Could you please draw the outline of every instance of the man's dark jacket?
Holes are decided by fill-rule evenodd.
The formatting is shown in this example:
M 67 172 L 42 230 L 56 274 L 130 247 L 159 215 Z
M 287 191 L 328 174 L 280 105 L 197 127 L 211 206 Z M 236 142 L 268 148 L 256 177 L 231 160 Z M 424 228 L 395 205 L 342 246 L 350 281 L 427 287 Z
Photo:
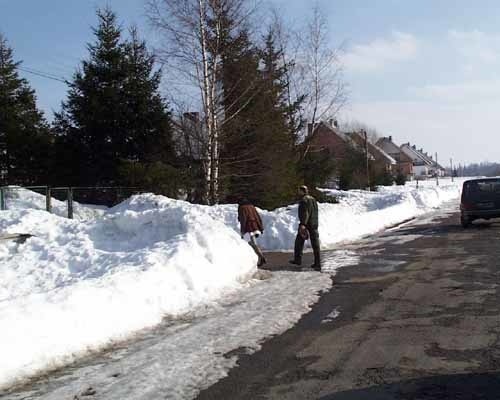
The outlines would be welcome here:
M 302 199 L 300 200 L 298 213 L 300 224 L 311 228 L 318 229 L 318 208 L 317 201 L 312 196 L 308 195 L 304 195 Z

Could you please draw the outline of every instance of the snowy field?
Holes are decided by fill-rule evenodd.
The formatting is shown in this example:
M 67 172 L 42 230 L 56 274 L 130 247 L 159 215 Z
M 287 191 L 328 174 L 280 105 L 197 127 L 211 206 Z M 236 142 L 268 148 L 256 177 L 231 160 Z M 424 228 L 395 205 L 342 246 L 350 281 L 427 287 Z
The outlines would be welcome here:
M 302 273 L 300 279 L 293 273 L 275 273 L 271 279 L 260 281 L 253 279 L 257 259 L 250 247 L 239 237 L 235 205 L 207 207 L 147 194 L 136 196 L 106 211 L 80 205 L 80 219 L 71 220 L 43 211 L 44 197 L 25 191 L 17 191 L 15 201 L 9 201 L 9 210 L 0 212 L 0 233 L 26 233 L 34 235 L 24 243 L 0 241 L 0 325 L 0 389 L 44 370 L 64 365 L 80 357 L 129 338 L 133 335 L 160 324 L 163 318 L 182 318 L 200 310 L 215 310 L 229 298 L 252 293 L 280 292 L 277 302 L 290 306 L 286 313 L 277 306 L 276 323 L 246 328 L 252 334 L 240 335 L 238 340 L 230 340 L 218 353 L 246 346 L 254 349 L 264 337 L 282 332 L 295 323 L 317 298 L 318 291 L 327 289 L 332 283 L 328 274 Z M 340 204 L 320 204 L 320 232 L 323 248 L 334 248 L 336 244 L 372 234 L 389 226 L 435 209 L 445 202 L 459 198 L 461 183 L 442 180 L 438 188 L 427 182 L 417 190 L 412 183 L 407 186 L 382 188 L 377 192 L 352 191 L 348 192 L 331 191 L 339 198 Z M 270 212 L 262 211 L 265 229 L 261 242 L 265 249 L 292 249 L 296 229 L 296 205 Z M 184 366 L 186 375 L 199 368 L 207 368 L 200 379 L 219 379 L 235 361 L 222 365 L 206 354 L 195 356 Z M 230 323 L 243 329 L 248 318 L 243 308 L 232 317 L 241 321 Z M 189 382 L 187 389 L 179 388 L 188 399 L 199 383 Z M 304 290 L 278 290 L 303 285 Z M 193 349 L 197 344 L 195 335 L 190 338 Z M 326 269 L 332 273 L 340 264 Z M 56 213 L 64 216 L 63 207 Z

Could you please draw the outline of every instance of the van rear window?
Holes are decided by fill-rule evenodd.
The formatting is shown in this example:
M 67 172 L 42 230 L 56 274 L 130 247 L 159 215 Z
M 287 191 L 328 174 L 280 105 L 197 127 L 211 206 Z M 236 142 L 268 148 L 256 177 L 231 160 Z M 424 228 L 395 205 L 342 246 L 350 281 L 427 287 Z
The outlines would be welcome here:
M 464 186 L 464 190 L 465 194 L 470 194 L 493 193 L 500 193 L 500 179 L 496 180 L 490 180 L 465 182 Z

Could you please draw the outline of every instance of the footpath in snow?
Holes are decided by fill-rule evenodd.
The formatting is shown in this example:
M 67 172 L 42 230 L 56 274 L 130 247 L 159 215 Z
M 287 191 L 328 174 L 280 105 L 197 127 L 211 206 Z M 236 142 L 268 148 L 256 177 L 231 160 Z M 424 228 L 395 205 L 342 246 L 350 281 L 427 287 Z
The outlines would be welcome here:
M 0 212 L 0 233 L 26 233 L 34 235 L 24 243 L 0 242 L 0 325 L 5 328 L 0 331 L 0 389 L 42 371 L 67 364 L 82 356 L 128 338 L 144 329 L 158 325 L 164 317 L 182 317 L 202 307 L 215 307 L 221 300 L 253 285 L 265 291 L 266 285 L 289 285 L 294 274 L 276 274 L 272 281 L 257 282 L 251 278 L 256 271 L 256 257 L 248 244 L 239 237 L 236 205 L 201 206 L 149 194 L 138 195 L 106 211 L 80 206 L 83 218 L 72 220 L 41 210 L 42 196 L 26 191 L 16 191 L 16 201 L 9 202 L 9 210 Z M 320 232 L 323 248 L 332 248 L 336 243 L 356 239 L 412 217 L 425 213 L 460 195 L 460 182 L 442 182 L 438 188 L 428 184 L 418 189 L 410 186 L 381 188 L 378 192 L 351 191 L 347 192 L 331 191 L 339 198 L 340 204 L 320 204 Z M 291 249 L 297 228 L 296 205 L 269 212 L 262 211 L 265 228 L 261 243 L 266 250 Z M 293 325 L 316 299 L 310 292 L 326 289 L 331 283 L 328 274 L 306 273 L 301 278 L 307 293 L 296 290 L 289 294 L 301 304 L 300 312 L 289 311 L 281 323 L 258 331 L 261 337 L 279 333 Z M 282 297 L 284 304 L 294 304 L 288 299 Z M 254 347 L 257 339 L 253 337 L 249 346 Z M 244 346 L 241 340 L 236 345 Z

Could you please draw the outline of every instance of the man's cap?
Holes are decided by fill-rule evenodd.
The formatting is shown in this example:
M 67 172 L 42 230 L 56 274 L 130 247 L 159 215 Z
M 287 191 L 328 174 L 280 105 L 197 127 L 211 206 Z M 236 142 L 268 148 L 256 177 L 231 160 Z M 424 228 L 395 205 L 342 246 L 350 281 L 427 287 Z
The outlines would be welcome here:
M 308 187 L 306 185 L 302 185 L 301 187 L 300 185 L 300 188 L 303 192 L 308 193 Z

